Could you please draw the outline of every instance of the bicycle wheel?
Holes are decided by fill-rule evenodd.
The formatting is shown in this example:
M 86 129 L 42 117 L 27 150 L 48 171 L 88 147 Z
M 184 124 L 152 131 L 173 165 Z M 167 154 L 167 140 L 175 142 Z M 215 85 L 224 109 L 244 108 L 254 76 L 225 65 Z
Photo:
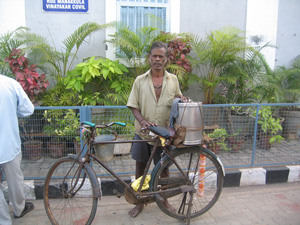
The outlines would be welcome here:
M 183 220 L 188 218 L 188 209 L 191 213 L 189 218 L 193 218 L 201 215 L 206 212 L 215 204 L 221 193 L 223 185 L 224 176 L 223 171 L 223 167 L 216 157 L 210 151 L 199 146 L 196 147 L 177 149 L 172 154 L 182 170 L 188 176 L 188 180 L 182 175 L 175 164 L 171 161 L 169 157 L 165 157 L 162 166 L 159 162 L 154 170 L 153 182 L 152 184 L 153 191 L 165 191 L 172 188 L 177 188 L 177 191 L 161 193 L 159 197 L 156 198 L 156 203 L 163 212 L 172 217 Z M 168 167 L 169 169 L 169 177 L 160 176 L 165 172 L 162 171 Z M 191 208 L 189 209 L 188 204 L 192 197 Z
M 99 184 L 95 175 L 90 165 L 86 163 L 82 168 L 79 161 L 75 158 L 66 157 L 68 158 L 62 158 L 52 165 L 46 177 L 44 188 L 44 204 L 48 217 L 52 224 L 57 224 L 61 225 L 66 224 L 91 224 L 95 216 L 97 208 L 98 199 L 100 191 Z

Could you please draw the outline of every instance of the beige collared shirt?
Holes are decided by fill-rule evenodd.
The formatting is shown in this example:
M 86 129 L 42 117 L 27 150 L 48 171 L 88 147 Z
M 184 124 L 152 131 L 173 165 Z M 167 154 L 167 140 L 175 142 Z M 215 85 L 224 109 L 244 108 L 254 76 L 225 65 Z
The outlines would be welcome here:
M 162 89 L 160 97 L 158 102 L 157 100 L 154 89 L 152 80 L 151 69 L 144 74 L 138 76 L 134 82 L 127 104 L 127 107 L 137 108 L 141 113 L 145 120 L 154 123 L 158 124 L 160 126 L 168 127 L 169 121 L 170 112 L 173 101 L 175 97 L 182 94 L 179 87 L 179 83 L 176 75 L 169 73 L 165 70 L 163 81 Z M 135 119 L 135 131 L 138 135 L 142 137 L 140 130 L 141 128 L 140 123 Z

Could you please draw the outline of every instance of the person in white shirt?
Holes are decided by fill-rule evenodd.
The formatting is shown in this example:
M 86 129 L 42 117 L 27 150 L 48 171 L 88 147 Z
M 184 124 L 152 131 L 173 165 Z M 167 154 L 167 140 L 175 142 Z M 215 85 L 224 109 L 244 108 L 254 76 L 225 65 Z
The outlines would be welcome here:
M 34 106 L 19 83 L 15 80 L 4 75 L 0 75 L 0 166 L 4 173 L 8 186 L 9 199 L 12 203 L 14 211 L 14 217 L 19 218 L 23 216 L 27 213 L 33 210 L 34 206 L 32 202 L 25 202 L 24 190 L 23 189 L 24 176 L 20 167 L 22 157 L 21 150 L 21 141 L 19 133 L 18 117 L 26 117 L 32 115 L 34 111 Z M 11 225 L 12 221 L 9 213 L 9 209 L 5 198 L 3 192 L 0 187 L 0 225 Z

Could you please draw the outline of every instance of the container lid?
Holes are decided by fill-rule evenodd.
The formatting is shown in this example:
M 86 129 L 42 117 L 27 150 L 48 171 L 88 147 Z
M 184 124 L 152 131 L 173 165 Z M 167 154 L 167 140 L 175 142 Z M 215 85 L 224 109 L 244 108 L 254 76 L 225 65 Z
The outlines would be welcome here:
M 189 102 L 187 103 L 178 103 L 178 106 L 181 107 L 198 107 L 203 105 L 202 102 Z

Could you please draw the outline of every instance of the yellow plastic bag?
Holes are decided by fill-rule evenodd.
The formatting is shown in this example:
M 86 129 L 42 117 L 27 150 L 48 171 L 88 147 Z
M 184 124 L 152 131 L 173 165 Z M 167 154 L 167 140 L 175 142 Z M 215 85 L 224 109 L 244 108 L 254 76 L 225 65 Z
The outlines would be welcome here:
M 141 191 L 142 189 L 142 191 L 150 189 L 149 188 L 149 184 L 151 177 L 151 175 L 146 175 L 146 177 L 143 184 Z M 131 186 L 135 191 L 139 191 L 137 190 L 139 189 L 142 177 L 143 176 L 141 176 L 132 183 Z

